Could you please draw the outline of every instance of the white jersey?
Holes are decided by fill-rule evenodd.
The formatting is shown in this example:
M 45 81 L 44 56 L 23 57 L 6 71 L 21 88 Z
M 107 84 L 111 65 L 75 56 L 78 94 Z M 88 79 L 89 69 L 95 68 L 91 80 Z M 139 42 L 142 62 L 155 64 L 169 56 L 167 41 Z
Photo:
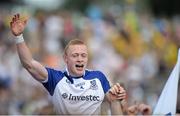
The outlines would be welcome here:
M 86 70 L 84 76 L 80 77 L 74 77 L 68 76 L 67 72 L 66 71 L 64 72 L 56 70 L 50 68 L 46 68 L 48 72 L 48 81 L 45 83 L 43 83 L 44 86 L 48 91 L 52 97 L 53 104 L 55 109 L 58 114 L 82 114 L 86 115 L 89 114 L 100 114 L 100 110 L 101 104 L 105 96 L 105 94 L 110 88 L 109 82 L 103 73 L 99 71 L 90 71 Z

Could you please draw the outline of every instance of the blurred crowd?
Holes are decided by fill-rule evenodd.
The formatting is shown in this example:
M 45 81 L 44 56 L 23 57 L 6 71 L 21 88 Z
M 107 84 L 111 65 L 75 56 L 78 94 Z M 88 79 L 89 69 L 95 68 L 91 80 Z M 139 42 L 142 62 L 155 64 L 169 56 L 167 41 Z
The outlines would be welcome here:
M 165 83 L 175 64 L 177 59 L 178 48 L 180 45 L 180 17 L 176 16 L 170 19 L 163 17 L 156 18 L 150 13 L 141 11 L 141 13 L 137 12 L 134 6 L 128 5 L 122 9 L 114 5 L 105 10 L 97 5 L 90 6 L 85 14 L 75 11 L 71 12 L 66 10 L 53 12 L 48 12 L 38 11 L 31 13 L 25 15 L 25 18 L 29 18 L 27 26 L 24 35 L 25 40 L 33 54 L 33 57 L 45 65 L 53 67 L 56 69 L 64 69 L 64 65 L 62 57 L 63 50 L 67 42 L 75 38 L 83 39 L 87 44 L 89 48 L 89 63 L 88 65 L 89 69 L 97 69 L 102 71 L 108 78 L 111 84 L 119 82 L 124 86 L 127 91 L 128 99 L 128 104 L 131 105 L 135 103 L 145 103 L 154 108 Z M 52 106 L 47 92 L 39 82 L 35 81 L 22 67 L 19 60 L 13 38 L 9 28 L 9 22 L 12 15 L 13 15 L 11 11 L 7 9 L 1 9 L 0 20 L 0 114 L 54 114 Z

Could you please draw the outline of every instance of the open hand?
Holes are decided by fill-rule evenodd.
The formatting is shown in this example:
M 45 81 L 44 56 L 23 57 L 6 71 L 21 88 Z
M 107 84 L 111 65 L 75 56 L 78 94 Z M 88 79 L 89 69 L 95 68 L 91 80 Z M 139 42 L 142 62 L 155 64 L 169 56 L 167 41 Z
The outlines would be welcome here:
M 23 33 L 21 32 L 23 32 L 27 22 L 27 19 L 22 19 L 19 14 L 15 14 L 12 19 L 10 23 L 10 28 L 13 34 L 13 35 L 17 36 L 21 34 Z

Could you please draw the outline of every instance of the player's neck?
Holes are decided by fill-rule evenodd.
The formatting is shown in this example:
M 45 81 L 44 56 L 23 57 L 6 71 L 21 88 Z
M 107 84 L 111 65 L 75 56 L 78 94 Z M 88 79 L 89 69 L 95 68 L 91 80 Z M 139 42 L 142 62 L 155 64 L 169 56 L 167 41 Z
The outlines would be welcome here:
M 70 77 L 77 78 L 83 77 L 85 74 L 85 70 L 84 73 L 82 75 L 78 75 L 71 73 L 68 69 L 67 67 L 65 70 L 66 71 L 68 76 Z

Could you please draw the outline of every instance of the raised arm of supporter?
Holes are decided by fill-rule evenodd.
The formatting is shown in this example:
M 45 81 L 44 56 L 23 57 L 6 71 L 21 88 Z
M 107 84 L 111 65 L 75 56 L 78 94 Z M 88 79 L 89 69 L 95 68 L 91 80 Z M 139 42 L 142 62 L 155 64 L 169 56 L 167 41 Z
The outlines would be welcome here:
M 112 115 L 122 115 L 123 113 L 123 109 L 121 105 L 121 101 L 126 101 L 126 92 L 124 88 L 118 83 L 115 84 L 115 86 L 114 84 L 106 94 L 106 99 L 110 102 L 111 110 Z
M 47 69 L 46 71 L 45 67 L 38 62 L 33 59 L 32 56 L 32 55 L 29 49 L 24 41 L 23 36 L 23 32 L 25 28 L 27 23 L 27 19 L 22 19 L 20 15 L 19 14 L 15 14 L 17 15 L 14 15 L 10 23 L 10 27 L 11 31 L 14 36 L 18 53 L 21 63 L 26 70 L 37 80 L 40 81 L 45 81 L 48 76 Z

